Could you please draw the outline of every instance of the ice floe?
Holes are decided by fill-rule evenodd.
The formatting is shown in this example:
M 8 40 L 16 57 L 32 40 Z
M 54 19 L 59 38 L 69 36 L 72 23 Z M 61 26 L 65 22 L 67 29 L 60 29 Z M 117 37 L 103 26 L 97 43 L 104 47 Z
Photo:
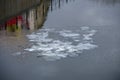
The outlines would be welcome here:
M 51 29 L 42 29 L 29 35 L 27 35 L 28 39 L 29 39 L 30 43 L 35 43 L 32 46 L 25 49 L 24 50 L 28 52 L 37 54 L 37 56 L 40 56 L 46 60 L 57 60 L 63 58 L 65 58 L 69 56 L 71 57 L 72 56 L 77 56 L 85 50 L 88 50 L 93 49 L 97 47 L 97 45 L 93 44 L 94 43 L 89 40 L 93 40 L 93 36 L 95 35 L 96 31 L 97 30 L 93 30 L 88 27 L 81 27 L 81 29 L 77 32 L 70 30 L 62 30 L 58 31 Z M 51 32 L 56 35 L 56 36 L 52 36 L 51 36 L 50 32 Z M 68 38 L 72 40 L 69 41 L 64 38 Z M 57 36 L 58 37 L 62 37 L 62 40 L 61 38 L 56 39 L 56 37 Z M 82 32 L 84 33 L 79 33 Z M 77 44 L 74 44 L 75 43 Z
M 72 31 L 66 30 L 61 31 L 59 32 L 61 36 L 66 37 L 76 37 L 80 36 L 80 34 L 71 32 Z
M 94 36 L 96 32 L 96 30 L 91 30 L 90 32 L 89 30 L 87 34 L 83 34 L 83 36 L 84 38 L 82 39 L 87 40 L 92 40 L 92 36 Z

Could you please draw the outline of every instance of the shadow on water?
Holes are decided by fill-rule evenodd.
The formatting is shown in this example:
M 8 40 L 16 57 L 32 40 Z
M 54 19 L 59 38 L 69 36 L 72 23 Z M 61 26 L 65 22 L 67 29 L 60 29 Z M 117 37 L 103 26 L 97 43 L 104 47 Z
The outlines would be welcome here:
M 14 52 L 14 50 L 19 50 L 17 49 L 13 49 L 15 48 L 23 46 L 27 43 L 26 34 L 28 34 L 32 32 L 36 31 L 41 28 L 42 28 L 43 25 L 47 18 L 48 12 L 51 12 L 56 9 L 60 9 L 62 7 L 60 6 L 69 2 L 73 1 L 75 0 L 41 0 L 40 4 L 38 5 L 33 6 L 28 9 L 26 9 L 19 13 L 16 10 L 12 11 L 10 12 L 10 11 L 10 9 L 5 9 L 4 7 L 0 8 L 1 12 L 2 10 L 5 11 L 5 10 L 8 11 L 11 13 L 8 14 L 17 13 L 14 15 L 7 15 L 9 18 L 2 21 L 0 21 L 0 37 L 1 37 L 0 41 L 1 45 L 0 47 L 2 47 L 2 49 L 4 45 L 5 50 L 7 48 L 11 49 L 9 48 L 12 48 Z M 21 6 L 23 5 L 19 5 L 20 11 L 23 8 L 25 8 Z M 0 4 L 2 4 L 1 6 L 5 5 L 1 3 L 5 3 L 6 2 L 2 1 L 1 2 Z M 6 3 L 12 6 L 12 3 L 10 2 Z M 5 16 L 0 14 L 0 16 L 4 16 L 5 18 Z M 3 53 L 2 50 L 0 53 Z M 7 51 L 6 53 L 8 53 Z M 2 45 L 3 43 L 3 46 Z M 9 47 L 10 46 L 12 47 Z
M 50 0 L 51 2 L 51 6 L 50 7 L 51 11 L 59 9 L 65 4 L 67 4 L 67 3 L 72 1 L 72 2 L 76 0 Z
M 27 1 L 25 1 L 26 5 L 23 5 L 22 3 L 24 2 L 17 0 L 19 1 L 13 2 L 12 1 L 10 2 L 1 0 L 1 5 L 0 12 L 1 10 L 0 15 L 0 19 L 3 21 L 0 21 L 0 31 L 1 31 L 5 30 L 9 35 L 10 33 L 8 32 L 21 32 L 21 30 L 35 30 L 41 28 L 44 23 L 46 19 L 49 9 L 50 6 L 50 11 L 52 11 L 56 9 L 60 9 L 62 5 L 69 2 L 70 1 L 72 0 L 43 0 L 39 1 L 41 0 L 36 1 L 40 3 L 39 4 L 34 6 L 32 6 L 28 8 L 28 6 L 32 5 L 31 1 L 30 3 L 30 0 L 28 4 Z M 18 6 L 17 4 L 18 2 L 21 3 L 21 5 L 19 4 Z M 4 5 L 8 5 L 10 7 L 8 7 Z M 17 8 L 12 8 L 15 7 L 16 7 L 17 6 Z M 34 1 L 32 0 L 31 0 L 32 2 Z M 12 4 L 14 3 L 15 5 Z M 3 18 L 5 19 L 2 19 Z
M 43 25 L 43 24 L 46 19 L 47 14 L 49 7 L 49 1 L 42 1 L 40 5 L 38 5 L 31 9 L 29 9 L 25 11 L 18 15 L 15 15 L 15 16 L 8 19 L 2 23 L 0 25 L 0 30 L 6 30 L 8 32 L 14 32 L 21 31 L 23 29 L 34 30 L 38 28 Z M 9 10 L 8 8 L 7 10 Z
M 41 0 L 0 0 L 0 7 L 1 5 L 0 9 L 1 13 L 0 11 L 0 20 L 4 19 L 5 18 L 9 18 L 11 16 L 21 12 L 24 10 L 25 10 L 34 6 L 41 3 L 43 1 Z

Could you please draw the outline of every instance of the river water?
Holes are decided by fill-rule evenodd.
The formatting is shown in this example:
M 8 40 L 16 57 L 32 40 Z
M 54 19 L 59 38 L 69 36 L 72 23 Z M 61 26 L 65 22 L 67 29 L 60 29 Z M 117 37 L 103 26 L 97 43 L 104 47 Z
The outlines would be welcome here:
M 25 29 L 21 31 L 15 32 L 9 32 L 5 30 L 0 31 L 0 63 L 1 65 L 0 70 L 1 70 L 0 74 L 2 75 L 1 80 L 28 80 L 119 80 L 120 72 L 120 35 L 120 8 L 120 0 L 60 0 L 52 0 L 50 3 L 49 8 L 43 18 L 40 17 L 41 20 L 37 20 L 43 22 L 42 25 L 38 30 L 34 26 L 35 21 L 32 20 L 33 16 L 29 18 L 30 24 L 29 22 L 30 30 Z M 28 10 L 31 11 L 30 16 L 34 8 Z

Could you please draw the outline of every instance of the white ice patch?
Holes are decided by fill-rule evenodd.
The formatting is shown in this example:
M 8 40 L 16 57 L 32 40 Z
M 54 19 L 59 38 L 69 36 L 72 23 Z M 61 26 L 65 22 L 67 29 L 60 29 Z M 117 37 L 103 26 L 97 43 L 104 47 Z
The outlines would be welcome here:
M 74 38 L 80 36 L 80 34 L 76 33 L 71 32 L 73 31 L 66 30 L 61 31 L 59 32 L 61 36 L 65 37 L 69 37 Z
M 96 32 L 96 30 L 91 30 L 90 32 L 89 30 L 87 34 L 83 34 L 83 36 L 84 38 L 82 39 L 87 40 L 92 40 L 92 36 L 94 36 Z
M 89 40 L 93 40 L 92 36 L 94 36 L 96 32 L 96 30 L 92 30 L 88 27 L 83 27 L 79 30 L 79 34 L 78 32 L 73 32 L 70 30 L 55 31 L 50 29 L 43 29 L 35 33 L 30 34 L 32 35 L 27 35 L 28 38 L 31 43 L 35 43 L 30 47 L 25 49 L 24 50 L 28 52 L 37 53 L 37 55 L 42 57 L 47 60 L 57 60 L 63 58 L 65 58 L 69 56 L 79 56 L 77 55 L 81 53 L 85 50 L 88 50 L 93 49 L 97 47 L 98 46 L 94 44 Z M 64 37 L 61 39 L 55 37 L 62 37 L 60 36 Z M 70 39 L 68 40 L 64 39 L 67 38 L 66 37 Z M 52 32 L 52 34 L 49 33 Z M 52 35 L 54 34 L 55 36 Z M 83 33 L 80 33 L 81 32 Z

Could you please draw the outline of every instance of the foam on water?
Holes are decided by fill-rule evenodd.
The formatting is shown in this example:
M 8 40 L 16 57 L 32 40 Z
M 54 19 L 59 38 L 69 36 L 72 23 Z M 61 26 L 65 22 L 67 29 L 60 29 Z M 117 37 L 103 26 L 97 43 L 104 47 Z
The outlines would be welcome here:
M 34 43 L 31 47 L 24 49 L 25 51 L 35 53 L 38 55 L 36 56 L 40 56 L 46 60 L 57 60 L 63 58 L 65 58 L 69 56 L 79 56 L 77 55 L 81 53 L 85 50 L 88 50 L 93 49 L 97 47 L 97 45 L 93 44 L 94 43 L 90 40 L 93 40 L 92 36 L 94 36 L 96 32 L 96 30 L 92 30 L 88 27 L 80 27 L 82 28 L 78 31 L 80 32 L 74 32 L 76 31 L 72 32 L 71 30 L 62 30 L 58 31 L 53 29 L 42 29 L 35 33 L 33 33 L 29 35 L 27 35 L 28 38 L 31 43 Z M 50 32 L 51 32 L 56 35 L 57 35 L 57 37 L 64 37 L 61 39 L 57 38 L 56 40 L 56 36 L 51 36 Z M 70 41 L 69 41 L 64 38 L 69 38 Z M 83 33 L 80 33 L 81 32 Z

